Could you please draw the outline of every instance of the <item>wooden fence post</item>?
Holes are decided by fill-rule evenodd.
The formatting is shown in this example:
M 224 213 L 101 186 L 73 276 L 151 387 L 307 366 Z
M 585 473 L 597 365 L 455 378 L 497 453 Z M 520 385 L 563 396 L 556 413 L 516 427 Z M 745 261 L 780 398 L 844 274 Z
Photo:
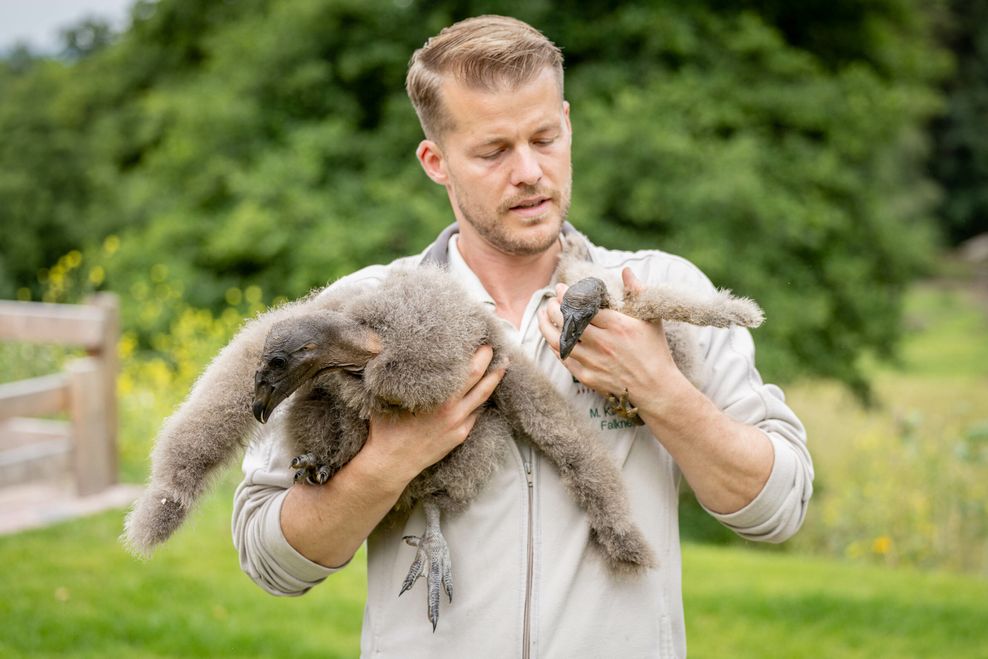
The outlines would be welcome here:
M 105 450 L 108 454 L 111 479 L 108 484 L 115 484 L 118 467 L 118 453 L 117 449 L 118 437 L 117 379 L 119 372 L 118 340 L 120 333 L 120 325 L 119 298 L 112 293 L 102 292 L 90 296 L 86 302 L 102 309 L 104 317 L 101 347 L 97 350 L 89 349 L 88 354 L 99 358 L 101 367 L 104 414 L 106 419 Z
M 64 410 L 69 412 L 71 423 L 64 436 L 72 438 L 72 445 L 63 450 L 49 443 L 45 449 L 63 454 L 71 452 L 71 462 L 80 495 L 92 494 L 117 483 L 117 436 L 118 416 L 116 381 L 118 372 L 119 300 L 111 293 L 93 295 L 85 306 L 0 300 L 0 340 L 8 340 L 57 344 L 83 347 L 89 356 L 65 365 L 65 373 L 0 385 L 0 418 L 5 434 L 0 443 L 0 466 L 39 460 L 36 450 L 23 450 L 37 432 L 37 425 L 26 425 L 23 416 L 36 416 Z
M 110 446 L 105 440 L 109 431 L 104 392 L 105 378 L 98 359 L 90 356 L 72 361 L 65 366 L 69 376 L 69 409 L 72 422 L 73 442 L 73 466 L 78 494 L 82 496 L 96 493 L 113 484 L 116 480 L 115 457 L 115 446 Z

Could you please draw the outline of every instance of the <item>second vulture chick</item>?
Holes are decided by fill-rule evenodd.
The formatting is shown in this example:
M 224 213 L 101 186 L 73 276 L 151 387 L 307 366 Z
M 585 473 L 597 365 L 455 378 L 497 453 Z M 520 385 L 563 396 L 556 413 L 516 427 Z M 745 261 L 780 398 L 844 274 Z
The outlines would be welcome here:
M 567 359 L 594 316 L 602 309 L 612 309 L 638 319 L 651 322 L 662 321 L 671 353 L 678 367 L 690 381 L 700 386 L 702 360 L 694 338 L 687 325 L 725 328 L 735 325 L 752 328 L 760 326 L 765 317 L 761 309 L 753 300 L 735 296 L 725 289 L 708 292 L 661 284 L 645 286 L 638 290 L 625 290 L 622 281 L 590 262 L 581 242 L 572 237 L 568 239 L 556 273 L 556 281 L 570 284 L 559 307 L 563 317 L 559 343 L 560 359 Z M 610 392 L 607 400 L 609 411 L 641 424 L 636 409 L 627 398 L 627 392 Z

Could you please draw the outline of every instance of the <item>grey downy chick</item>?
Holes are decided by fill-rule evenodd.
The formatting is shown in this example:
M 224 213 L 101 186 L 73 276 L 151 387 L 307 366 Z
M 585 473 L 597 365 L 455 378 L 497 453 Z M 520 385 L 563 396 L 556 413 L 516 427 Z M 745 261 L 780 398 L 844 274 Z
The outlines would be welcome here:
M 586 510 L 592 540 L 614 573 L 638 573 L 656 564 L 651 550 L 633 521 L 620 473 L 594 432 L 529 360 L 504 342 L 497 319 L 469 296 L 447 272 L 432 266 L 393 272 L 378 287 L 340 287 L 255 318 L 210 364 L 178 411 L 166 422 L 153 448 L 151 483 L 126 520 L 126 543 L 136 554 L 147 555 L 178 528 L 205 489 L 217 467 L 231 459 L 281 402 L 292 396 L 286 411 L 288 434 L 299 456 L 293 463 L 303 479 L 322 483 L 354 456 L 367 440 L 369 414 L 433 410 L 465 385 L 472 356 L 480 345 L 491 345 L 494 355 L 490 369 L 507 365 L 506 373 L 463 444 L 409 483 L 395 508 L 399 515 L 421 501 L 428 523 L 422 536 L 408 539 L 417 551 L 401 591 L 408 590 L 425 570 L 429 618 L 434 630 L 438 619 L 441 588 L 452 597 L 452 575 L 449 552 L 439 527 L 440 513 L 463 510 L 496 470 L 512 436 L 527 439 L 555 464 L 570 495 Z
M 405 538 L 417 551 L 399 593 L 406 592 L 425 574 L 428 617 L 434 630 L 438 620 L 441 588 L 452 601 L 453 578 L 449 550 L 440 527 L 441 514 L 462 511 L 490 480 L 513 436 L 526 439 L 556 465 L 570 494 L 587 512 L 592 538 L 616 573 L 636 573 L 655 564 L 651 551 L 632 520 L 619 472 L 589 426 L 574 411 L 540 371 L 504 341 L 498 320 L 469 296 L 444 270 L 424 267 L 393 273 L 380 286 L 343 304 L 339 310 L 283 320 L 272 326 L 255 380 L 254 415 L 265 420 L 279 403 L 294 392 L 286 423 L 298 456 L 292 461 L 296 479 L 321 485 L 358 453 L 367 437 L 367 420 L 372 413 L 426 412 L 437 408 L 465 385 L 471 358 L 480 345 L 490 345 L 494 352 L 490 370 L 507 365 L 506 373 L 465 441 L 441 461 L 424 471 L 407 486 L 393 512 L 400 515 L 421 501 L 428 522 L 423 535 Z

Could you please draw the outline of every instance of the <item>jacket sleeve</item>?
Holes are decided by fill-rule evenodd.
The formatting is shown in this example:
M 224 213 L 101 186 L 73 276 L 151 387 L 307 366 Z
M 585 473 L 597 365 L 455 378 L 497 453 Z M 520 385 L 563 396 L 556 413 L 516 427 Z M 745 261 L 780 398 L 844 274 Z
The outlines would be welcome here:
M 725 330 L 710 329 L 706 362 L 710 375 L 703 392 L 733 419 L 759 428 L 770 440 L 774 449 L 774 463 L 768 479 L 759 494 L 743 508 L 732 513 L 720 514 L 707 510 L 711 515 L 743 537 L 756 541 L 779 543 L 791 537 L 802 525 L 812 490 L 814 473 L 805 430 L 797 416 L 786 404 L 782 390 L 774 385 L 764 383 L 754 365 L 754 346 L 750 333 L 744 328 L 735 327 Z
M 241 569 L 257 584 L 268 593 L 285 596 L 300 596 L 331 574 L 343 568 L 328 568 L 309 560 L 296 551 L 285 538 L 280 525 L 281 507 L 293 479 L 289 466 L 291 458 L 282 438 L 283 415 L 279 415 L 280 407 L 264 427 L 264 431 L 251 443 L 243 462 L 244 479 L 235 492 L 232 522 L 233 542 L 238 552 Z
M 758 495 L 742 509 L 722 515 L 706 509 L 714 518 L 746 539 L 763 542 L 780 543 L 794 535 L 802 524 L 811 495 L 814 472 L 804 427 L 796 415 L 787 405 L 782 390 L 773 384 L 764 383 L 755 365 L 755 346 L 750 332 L 745 328 L 734 326 L 728 329 L 697 328 L 696 333 L 704 363 L 701 390 L 723 411 L 733 419 L 758 428 L 767 435 L 774 449 L 774 462 L 769 478 Z M 670 279 L 701 289 L 714 290 L 714 286 L 699 269 L 678 257 L 669 272 Z

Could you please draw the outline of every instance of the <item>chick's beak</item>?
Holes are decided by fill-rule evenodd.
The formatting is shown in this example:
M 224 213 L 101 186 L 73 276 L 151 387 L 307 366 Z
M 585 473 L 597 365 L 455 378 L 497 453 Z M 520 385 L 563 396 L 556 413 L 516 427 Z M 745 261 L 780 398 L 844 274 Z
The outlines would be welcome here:
M 560 308 L 563 319 L 560 340 L 560 356 L 562 360 L 568 357 L 585 330 L 599 310 L 608 306 L 606 285 L 600 280 L 594 277 L 587 277 L 569 287 L 563 297 Z
M 256 382 L 255 387 L 254 400 L 252 406 L 252 411 L 255 418 L 261 423 L 265 423 L 274 407 L 270 403 L 272 397 L 273 389 L 270 385 L 265 382 Z

